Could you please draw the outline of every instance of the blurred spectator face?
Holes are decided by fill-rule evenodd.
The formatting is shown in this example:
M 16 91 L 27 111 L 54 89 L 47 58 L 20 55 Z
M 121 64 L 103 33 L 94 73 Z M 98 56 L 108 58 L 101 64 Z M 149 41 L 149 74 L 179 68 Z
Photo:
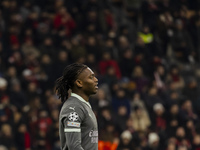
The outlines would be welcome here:
M 135 112 L 138 117 L 141 117 L 142 115 L 142 110 L 143 112 L 142 108 L 138 107 L 136 109 L 135 107 Z
M 177 104 L 173 104 L 175 105 L 172 105 L 170 109 L 170 113 L 174 115 L 178 114 L 179 110 L 179 108 Z
M 89 20 L 94 20 L 92 21 L 96 20 L 97 16 L 97 13 L 94 11 L 90 11 L 89 10 L 88 15 Z
M 100 99 L 105 99 L 106 95 L 105 97 L 105 91 L 103 89 L 99 89 L 97 93 L 97 97 L 100 101 Z
M 93 24 L 89 24 L 87 27 L 87 31 L 92 33 L 96 30 L 96 26 Z
M 22 91 L 21 90 L 21 86 L 20 83 L 14 83 L 12 86 L 13 91 L 18 92 Z
M 2 3 L 1 3 L 4 8 L 9 8 L 10 6 L 10 1 L 6 1 L 8 0 L 4 1 L 6 0 L 2 1 Z
M 133 124 L 133 119 L 131 117 L 127 120 L 126 125 L 128 129 L 129 127 L 132 128 Z
M 109 47 L 113 47 L 114 45 L 114 43 L 112 39 L 108 39 L 107 41 L 106 39 L 106 46 Z
M 127 114 L 127 108 L 124 106 L 120 106 L 118 109 L 118 114 L 121 116 L 126 116 Z
M 181 138 L 181 139 L 185 137 L 185 131 L 183 127 L 179 127 L 178 129 L 177 127 L 176 134 L 177 138 Z
M 11 77 L 15 77 L 16 75 L 16 68 L 12 66 L 13 67 L 9 67 L 7 71 L 8 76 Z
M 87 62 L 92 64 L 93 62 L 95 65 L 95 60 L 96 62 L 95 57 L 93 54 L 88 54 L 87 57 Z
M 151 31 L 150 30 L 148 26 L 144 26 L 143 28 L 143 32 L 146 34 L 147 34 Z
M 56 8 L 60 8 L 60 6 L 62 10 L 63 6 L 62 8 L 63 5 L 64 0 L 63 2 L 63 0 L 58 0 L 56 1 L 55 2 L 55 6 Z
M 177 150 L 187 150 L 189 149 L 185 146 L 179 146 Z
M 26 29 L 25 34 L 27 36 L 31 36 L 32 34 L 32 29 Z
M 37 20 L 39 16 L 37 15 L 40 15 L 36 12 L 31 12 L 29 16 L 32 20 Z
M 20 126 L 18 128 L 18 132 L 23 133 L 25 133 L 27 130 L 27 128 L 25 124 L 20 124 Z
M 42 64 L 50 64 L 51 60 L 50 56 L 46 54 L 42 56 L 41 61 Z
M 145 44 L 142 38 L 138 36 L 137 39 L 136 43 L 138 44 L 136 45 L 142 46 L 146 45 Z
M 148 141 L 151 148 L 152 147 L 153 148 L 158 146 L 159 144 L 159 140 L 160 140 L 158 135 L 156 134 L 158 133 L 152 133 L 154 132 L 150 133 L 149 133 L 148 137 Z
M 177 20 L 176 23 L 176 27 L 178 30 L 182 30 L 183 28 L 183 24 L 181 20 Z
M 128 40 L 125 36 L 121 36 L 120 35 L 119 40 L 120 47 L 124 48 L 129 46 L 129 44 Z
M 194 125 L 193 121 L 192 120 L 188 120 L 186 124 L 186 127 L 189 129 L 193 129 Z
M 192 111 L 192 104 L 190 100 L 186 100 L 183 105 L 183 109 L 187 111 Z
M 139 93 L 135 93 L 133 96 L 133 100 L 135 101 L 140 100 L 140 94 Z
M 8 121 L 8 117 L 5 113 L 3 109 L 2 111 L 0 108 L 0 122 L 2 123 L 6 123 Z
M 84 56 L 80 56 L 77 60 L 77 63 L 82 63 L 82 64 L 86 63 L 86 60 Z
M 118 99 L 119 98 L 123 98 L 125 95 L 125 91 L 123 89 L 119 89 L 116 94 L 117 94 Z
M 189 88 L 193 88 L 197 87 L 197 81 L 196 80 L 192 80 L 189 84 L 188 86 Z
M 153 96 L 157 95 L 157 89 L 155 87 L 151 87 L 149 90 L 149 95 Z
M 21 56 L 20 52 L 15 52 L 13 55 L 13 57 L 15 61 L 16 62 L 20 62 L 22 59 L 22 54 Z
M 170 143 L 175 144 L 176 142 L 176 138 L 175 137 L 171 137 L 168 139 L 168 143 Z
M 123 57 L 124 55 L 124 58 L 128 59 L 132 59 L 133 53 L 131 49 L 129 49 L 125 51 Z
M 104 109 L 101 113 L 103 117 L 107 120 L 110 120 L 111 118 L 111 114 L 109 110 L 108 109 Z
M 1 130 L 2 134 L 7 137 L 11 137 L 12 135 L 11 126 L 8 124 L 4 124 L 3 126 L 2 124 Z
M 178 75 L 179 73 L 179 72 L 178 68 L 174 67 L 171 71 L 171 74 L 174 75 Z
M 7 80 L 3 78 L 0 77 L 0 91 L 3 91 L 7 89 Z
M 17 43 L 13 43 L 11 46 L 11 50 L 16 53 L 16 51 L 20 50 L 19 49 L 19 44 Z
M 88 40 L 88 45 L 93 46 L 97 45 L 96 44 L 96 39 L 93 37 L 89 37 Z
M 53 120 L 57 120 L 56 121 L 60 119 L 58 119 L 59 115 L 59 111 L 57 109 L 53 109 L 52 113 L 51 111 L 51 118 L 52 116 Z
M 44 45 L 49 46 L 53 45 L 52 44 L 52 39 L 50 38 L 46 38 L 44 41 Z
M 17 1 L 10 1 L 10 8 L 13 9 L 17 7 Z
M 0 146 L 0 150 L 8 150 L 5 146 L 1 145 Z
M 25 42 L 26 45 L 29 46 L 33 46 L 33 41 L 30 39 L 26 39 Z
M 68 58 L 68 53 L 64 51 L 60 51 L 58 55 L 58 57 L 61 62 L 65 62 Z
M 37 88 L 37 87 L 36 83 L 32 82 L 30 83 L 29 83 L 28 87 L 28 91 L 31 92 L 36 92 Z
M 200 135 L 198 134 L 196 135 L 195 135 L 193 140 L 193 144 L 198 145 L 200 145 Z
M 143 71 L 142 67 L 138 66 L 137 65 L 134 69 L 133 73 L 134 77 L 142 77 L 143 75 Z
M 106 127 L 106 131 L 109 133 L 113 133 L 115 129 L 115 126 L 112 124 L 107 124 Z
M 165 110 L 164 109 L 163 105 L 160 103 L 156 103 L 153 107 L 153 109 L 157 116 L 162 116 Z
M 158 74 L 160 75 L 164 75 L 165 74 L 165 70 L 163 66 L 158 66 L 157 69 Z
M 110 65 L 107 69 L 106 73 L 110 76 L 115 76 L 116 75 L 115 72 L 115 68 L 111 66 Z
M 171 100 L 178 100 L 179 96 L 180 95 L 176 92 L 172 92 L 170 95 Z
M 110 53 L 106 52 L 104 52 L 103 55 L 103 59 L 106 60 L 110 60 L 111 58 L 111 57 Z
M 176 145 L 172 143 L 169 143 L 167 146 L 167 150 L 176 150 Z
M 39 114 L 40 119 L 41 118 L 45 118 L 48 117 L 48 114 L 46 110 L 42 110 Z
M 126 145 L 128 145 L 132 138 L 132 136 L 130 132 L 131 131 L 125 130 L 127 131 L 122 132 L 121 136 L 123 144 Z
M 41 106 L 41 101 L 40 103 L 41 99 L 38 97 L 34 98 L 30 103 L 31 104 L 29 104 L 32 109 L 36 109 L 39 110 Z

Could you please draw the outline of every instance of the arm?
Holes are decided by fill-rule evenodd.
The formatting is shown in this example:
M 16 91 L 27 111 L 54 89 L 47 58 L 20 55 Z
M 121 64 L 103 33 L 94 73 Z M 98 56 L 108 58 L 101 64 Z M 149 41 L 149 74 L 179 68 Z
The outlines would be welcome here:
M 64 131 L 65 133 L 66 143 L 68 147 L 68 150 L 84 150 L 81 145 L 81 128 L 79 127 L 71 127 L 70 125 L 66 125 L 69 124 L 67 123 L 72 124 L 71 121 L 70 123 L 66 117 L 63 122 L 64 126 L 65 126 Z M 78 123 L 77 126 L 79 125 Z
M 81 124 L 83 121 L 85 116 L 83 111 L 80 107 L 76 105 L 77 106 L 73 105 L 75 106 L 68 106 L 63 113 L 64 114 L 62 118 L 62 123 L 64 135 L 66 140 L 65 141 L 68 148 L 68 150 L 84 150 L 81 145 Z

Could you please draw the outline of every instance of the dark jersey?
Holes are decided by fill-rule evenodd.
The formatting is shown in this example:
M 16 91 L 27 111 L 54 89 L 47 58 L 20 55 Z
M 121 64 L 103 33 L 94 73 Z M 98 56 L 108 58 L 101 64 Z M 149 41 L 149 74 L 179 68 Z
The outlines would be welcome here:
M 98 150 L 98 130 L 96 117 L 93 112 L 89 103 L 84 100 L 83 98 L 78 95 L 74 93 L 71 94 L 71 95 L 63 105 L 60 113 L 59 120 L 59 131 L 61 143 L 61 150 Z

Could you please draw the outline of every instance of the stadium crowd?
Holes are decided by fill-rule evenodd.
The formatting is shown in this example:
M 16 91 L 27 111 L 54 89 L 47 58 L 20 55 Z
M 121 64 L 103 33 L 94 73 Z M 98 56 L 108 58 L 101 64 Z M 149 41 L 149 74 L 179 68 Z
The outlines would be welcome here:
M 200 150 L 200 87 L 200 0 L 55 0 L 0 0 L 0 150 L 59 150 L 58 115 L 62 104 L 54 92 L 55 80 L 60 77 L 65 66 L 74 62 L 84 63 L 94 71 L 99 81 L 99 90 L 97 94 L 91 97 L 90 102 L 97 117 L 99 129 L 99 150 Z

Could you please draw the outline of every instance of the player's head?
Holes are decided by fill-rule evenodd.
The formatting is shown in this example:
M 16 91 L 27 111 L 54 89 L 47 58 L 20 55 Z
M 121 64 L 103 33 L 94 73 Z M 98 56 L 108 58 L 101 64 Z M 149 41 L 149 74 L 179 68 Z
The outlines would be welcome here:
M 73 91 L 71 92 L 76 92 L 80 91 L 89 96 L 89 95 L 94 94 L 97 92 L 97 84 L 98 80 L 96 79 L 92 70 L 85 65 L 83 64 L 75 63 L 70 65 L 69 65 L 64 69 L 63 74 L 61 77 L 56 80 L 56 90 L 58 95 L 62 102 L 64 102 L 68 97 L 68 90 L 70 89 Z

